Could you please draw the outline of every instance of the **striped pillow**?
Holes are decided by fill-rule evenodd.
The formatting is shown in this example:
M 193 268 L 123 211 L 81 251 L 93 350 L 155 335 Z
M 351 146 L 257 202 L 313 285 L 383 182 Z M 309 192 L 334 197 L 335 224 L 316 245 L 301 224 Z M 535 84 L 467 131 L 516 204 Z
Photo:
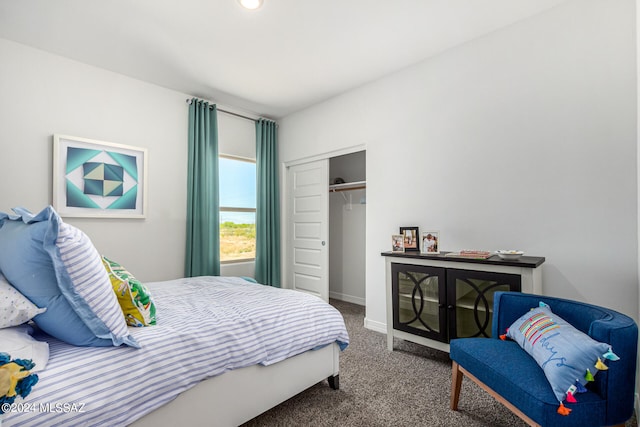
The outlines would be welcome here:
M 103 265 L 101 257 L 86 234 L 75 227 L 65 223 L 60 219 L 57 238 L 55 244 L 56 251 L 51 251 L 59 287 L 63 294 L 80 317 L 89 328 L 97 337 L 114 340 L 114 344 L 126 343 L 122 337 L 127 337 L 129 333 L 124 316 Z M 59 252 L 59 260 L 54 256 Z

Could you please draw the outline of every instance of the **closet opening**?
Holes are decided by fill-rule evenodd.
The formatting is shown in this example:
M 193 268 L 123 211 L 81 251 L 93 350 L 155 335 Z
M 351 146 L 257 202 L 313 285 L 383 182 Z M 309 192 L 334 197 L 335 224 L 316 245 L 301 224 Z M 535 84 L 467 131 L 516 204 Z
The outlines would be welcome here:
M 335 299 L 365 306 L 365 252 L 366 208 L 366 151 L 360 151 L 329 158 L 329 297 Z

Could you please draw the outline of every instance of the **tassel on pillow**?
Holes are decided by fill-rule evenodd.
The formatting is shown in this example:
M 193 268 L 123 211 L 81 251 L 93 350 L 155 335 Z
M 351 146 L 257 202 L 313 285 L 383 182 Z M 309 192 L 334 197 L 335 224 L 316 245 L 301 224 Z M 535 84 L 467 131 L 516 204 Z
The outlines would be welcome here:
M 568 389 L 566 393 L 566 397 L 565 398 L 566 402 L 571 403 L 577 403 L 577 401 L 574 395 L 577 391 L 577 387 L 576 386 L 572 384 Z
M 578 393 L 582 393 L 587 392 L 587 389 L 580 383 L 578 379 L 576 379 L 575 385 L 577 394 Z
M 568 416 L 570 414 L 571 410 L 571 409 L 565 407 L 561 401 L 560 405 L 557 410 L 557 413 L 564 416 Z
M 589 369 L 587 369 L 586 372 L 585 377 L 584 377 L 586 381 L 594 381 L 594 378 Z
M 614 352 L 613 354 L 611 347 L 609 347 L 609 349 L 603 356 L 603 358 L 608 359 L 606 360 L 616 361 L 620 359 Z
M 608 370 L 608 367 L 604 364 L 600 358 L 598 358 L 598 360 L 595 365 L 595 368 L 599 370 Z

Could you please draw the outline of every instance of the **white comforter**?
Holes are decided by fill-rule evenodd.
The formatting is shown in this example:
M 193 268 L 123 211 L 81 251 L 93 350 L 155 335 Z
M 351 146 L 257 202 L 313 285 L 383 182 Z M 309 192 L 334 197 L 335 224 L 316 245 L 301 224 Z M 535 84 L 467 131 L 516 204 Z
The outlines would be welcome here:
M 88 348 L 70 346 L 45 335 L 35 337 L 50 343 L 50 358 L 45 370 L 39 373 L 40 380 L 26 400 L 17 399 L 14 412 L 6 413 L 2 426 L 124 426 L 173 399 L 180 393 L 207 378 L 234 369 L 256 364 L 269 365 L 303 352 L 337 342 L 343 350 L 348 344 L 349 339 L 342 317 L 338 311 L 318 298 L 295 291 L 279 289 L 248 282 L 240 278 L 199 277 L 147 284 L 156 305 L 158 324 L 150 327 L 129 329 L 143 348 L 119 347 Z

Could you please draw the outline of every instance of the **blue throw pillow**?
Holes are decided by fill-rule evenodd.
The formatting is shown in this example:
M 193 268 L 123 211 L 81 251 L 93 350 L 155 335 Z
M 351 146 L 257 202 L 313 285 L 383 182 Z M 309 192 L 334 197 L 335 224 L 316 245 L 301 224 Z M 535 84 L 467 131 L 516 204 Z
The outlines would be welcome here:
M 85 346 L 117 346 L 123 344 L 138 347 L 137 341 L 130 336 L 125 320 L 97 251 L 87 236 L 76 228 L 63 222 L 53 208 L 49 206 L 35 216 L 25 209 L 15 208 L 17 216 L 0 213 L 0 270 L 16 289 L 39 307 L 46 307 L 46 311 L 34 317 L 34 322 L 47 333 L 72 345 Z
M 572 394 L 581 390 L 588 381 L 592 380 L 598 369 L 607 369 L 602 360 L 608 354 L 612 354 L 610 345 L 596 341 L 586 334 L 578 330 L 556 314 L 551 311 L 550 307 L 543 305 L 529 311 L 519 318 L 508 328 L 506 336 L 517 342 L 526 352 L 532 356 L 543 370 L 559 402 L 566 399 L 568 390 Z

